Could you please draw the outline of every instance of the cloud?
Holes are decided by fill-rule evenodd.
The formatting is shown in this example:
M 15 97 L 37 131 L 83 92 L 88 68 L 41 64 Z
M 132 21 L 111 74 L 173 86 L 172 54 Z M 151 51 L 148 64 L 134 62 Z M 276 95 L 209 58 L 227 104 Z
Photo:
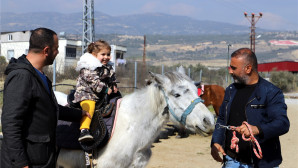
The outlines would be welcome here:
M 83 1 L 79 0 L 62 0 L 64 1 L 58 0 L 51 0 L 51 3 L 52 5 L 55 9 L 55 11 L 65 13 L 82 12 L 83 10 Z
M 259 28 L 275 30 L 298 30 L 298 26 L 297 23 L 293 23 L 287 20 L 281 16 L 268 12 L 264 12 L 262 18 L 260 18 L 256 25 L 257 29 L 259 26 Z M 247 18 L 244 18 L 241 22 L 240 24 L 243 25 L 251 25 Z M 256 14 L 257 16 L 260 14 Z M 251 20 L 250 17 L 249 20 Z M 249 16 L 251 16 L 250 14 Z
M 35 0 L 2 0 L 1 7 L 1 11 L 8 12 L 22 13 L 33 12 L 54 12 L 69 13 L 81 11 L 83 10 L 83 1 L 79 0 L 51 0 L 47 1 Z
M 184 3 L 178 3 L 172 4 L 164 3 L 161 1 L 151 1 L 142 6 L 141 11 L 146 13 L 155 12 L 168 13 L 174 15 L 192 16 L 193 16 L 196 11 L 199 11 L 195 7 Z
M 145 13 L 148 13 L 160 11 L 160 7 L 163 5 L 159 2 L 153 1 L 154 2 L 149 2 L 145 4 L 141 7 L 141 11 Z
M 194 14 L 198 9 L 196 9 L 196 7 L 182 3 L 176 3 L 178 4 L 171 5 L 169 8 L 169 13 L 173 15 L 180 15 L 189 16 L 193 16 Z

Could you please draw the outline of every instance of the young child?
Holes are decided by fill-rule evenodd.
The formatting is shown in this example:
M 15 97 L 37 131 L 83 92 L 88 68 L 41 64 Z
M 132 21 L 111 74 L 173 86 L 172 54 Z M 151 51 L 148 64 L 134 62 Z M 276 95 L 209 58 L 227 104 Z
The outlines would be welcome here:
M 77 79 L 76 89 L 73 102 L 75 103 L 79 102 L 83 110 L 89 112 L 92 119 L 95 109 L 95 104 L 100 100 L 104 99 L 106 94 L 110 95 L 113 91 L 115 94 L 118 90 L 116 85 L 111 85 L 111 81 L 115 81 L 115 74 L 110 61 L 110 55 L 111 49 L 110 45 L 106 42 L 102 40 L 99 40 L 88 45 L 88 52 L 81 56 L 80 60 L 78 61 L 76 70 L 79 71 L 79 76 Z M 81 132 L 78 140 L 81 142 L 90 141 L 94 138 L 91 136 L 89 131 L 90 127 L 91 119 L 87 117 L 83 117 L 81 120 L 81 124 L 80 128 Z

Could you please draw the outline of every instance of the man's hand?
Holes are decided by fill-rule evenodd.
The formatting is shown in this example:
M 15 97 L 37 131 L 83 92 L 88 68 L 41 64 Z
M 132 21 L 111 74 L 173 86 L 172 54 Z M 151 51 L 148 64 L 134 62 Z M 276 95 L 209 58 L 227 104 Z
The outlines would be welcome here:
M 211 148 L 211 154 L 214 160 L 219 161 L 217 162 L 222 162 L 223 160 L 221 156 L 220 157 L 219 152 L 223 155 L 225 156 L 226 154 L 223 149 L 221 145 L 217 143 L 214 143 Z
M 244 124 L 242 124 L 242 125 L 236 128 L 236 131 L 242 135 L 243 134 L 246 136 L 244 137 L 249 137 L 251 135 L 246 125 Z M 249 124 L 249 125 L 251 128 L 252 132 L 254 136 L 259 134 L 259 129 L 255 126 Z
M 85 116 L 86 116 L 91 119 L 91 114 L 90 116 L 89 112 L 82 110 L 82 117 Z

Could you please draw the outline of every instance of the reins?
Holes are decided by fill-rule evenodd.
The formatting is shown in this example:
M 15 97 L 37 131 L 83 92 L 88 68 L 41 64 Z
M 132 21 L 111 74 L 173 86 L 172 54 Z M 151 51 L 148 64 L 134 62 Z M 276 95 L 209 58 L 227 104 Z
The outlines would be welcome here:
M 245 121 L 242 123 L 245 124 L 249 131 L 250 135 L 249 139 L 248 137 L 247 139 L 243 133 L 242 135 L 242 139 L 245 141 L 250 141 L 253 147 L 253 150 L 257 158 L 262 159 L 262 151 L 260 146 L 257 140 L 254 136 L 251 128 L 247 122 Z M 239 145 L 238 147 L 239 138 L 237 138 L 236 133 L 236 128 L 238 127 L 232 126 L 224 126 L 219 124 L 220 127 L 223 127 L 229 130 L 233 131 L 233 138 L 232 136 L 230 148 L 236 151 L 237 154 L 239 151 Z M 257 150 L 256 148 L 257 145 Z

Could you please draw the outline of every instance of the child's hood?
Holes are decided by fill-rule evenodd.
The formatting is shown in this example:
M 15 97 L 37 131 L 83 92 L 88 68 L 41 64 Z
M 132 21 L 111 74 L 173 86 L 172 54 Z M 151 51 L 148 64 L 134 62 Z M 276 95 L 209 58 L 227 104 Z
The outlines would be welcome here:
M 85 53 L 85 54 L 81 56 L 79 61 L 77 63 L 76 71 L 80 71 L 81 69 L 86 68 L 84 69 L 94 70 L 98 67 L 102 67 L 102 63 L 94 56 L 90 53 Z

